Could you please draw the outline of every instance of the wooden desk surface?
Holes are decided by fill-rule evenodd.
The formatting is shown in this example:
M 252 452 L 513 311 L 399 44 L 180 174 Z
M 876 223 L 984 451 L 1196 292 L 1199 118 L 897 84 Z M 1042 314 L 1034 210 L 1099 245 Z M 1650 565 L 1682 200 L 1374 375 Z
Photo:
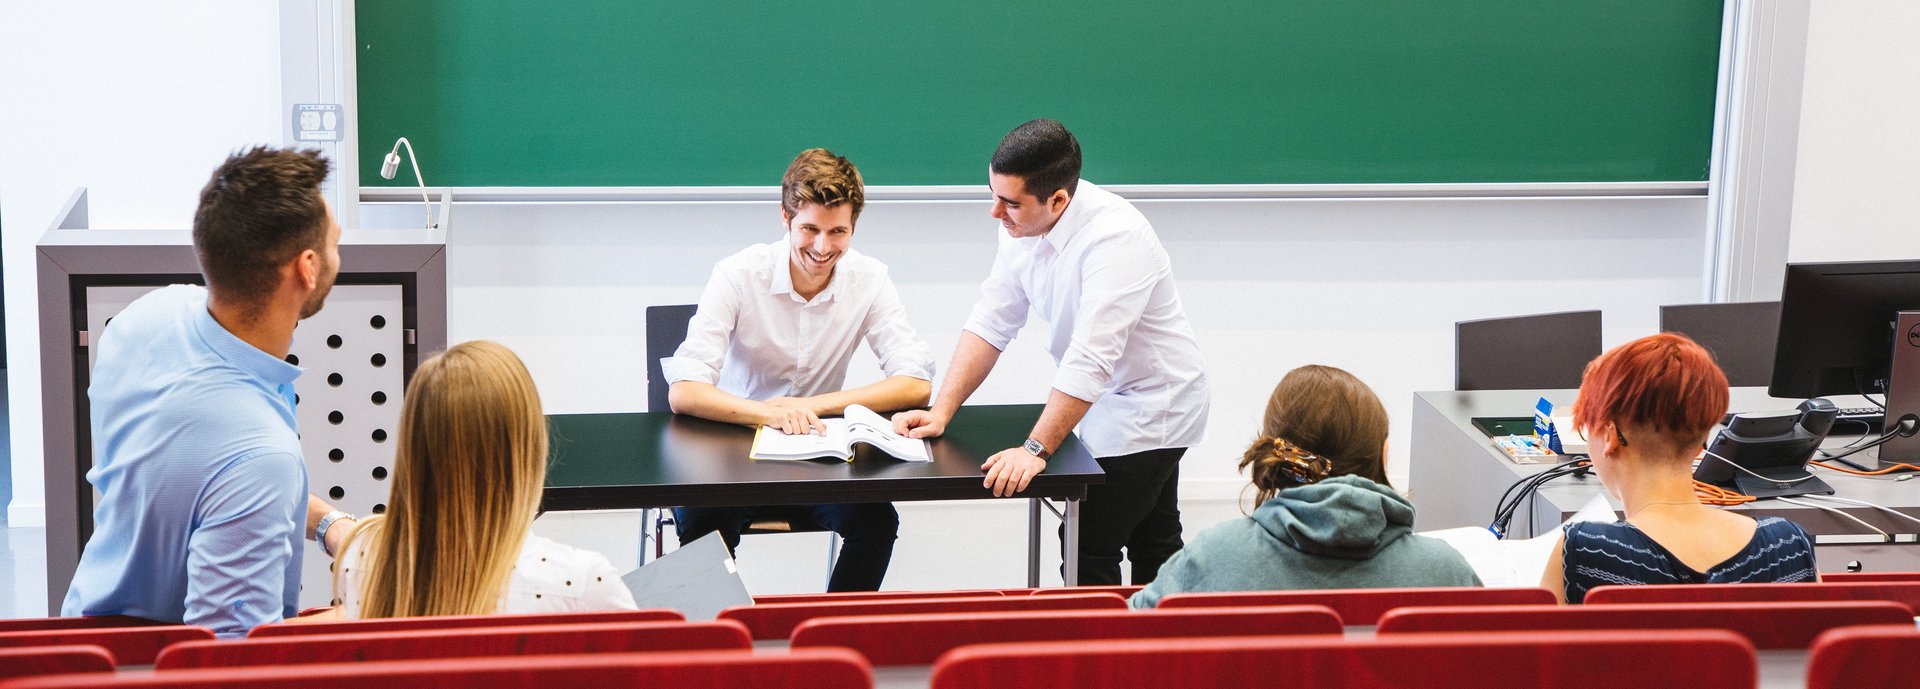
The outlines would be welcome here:
M 625 509 L 672 506 L 736 506 L 991 498 L 978 465 L 995 452 L 1020 445 L 1042 411 L 1042 405 L 980 405 L 963 407 L 943 436 L 930 441 L 934 462 L 902 462 L 865 446 L 858 446 L 855 460 L 755 461 L 748 458 L 753 436 L 752 429 L 662 412 L 562 415 L 550 416 L 553 460 L 547 479 L 543 510 Z M 1087 486 L 1105 480 L 1097 463 L 1076 438 L 1070 436 L 1020 498 L 1084 498 Z

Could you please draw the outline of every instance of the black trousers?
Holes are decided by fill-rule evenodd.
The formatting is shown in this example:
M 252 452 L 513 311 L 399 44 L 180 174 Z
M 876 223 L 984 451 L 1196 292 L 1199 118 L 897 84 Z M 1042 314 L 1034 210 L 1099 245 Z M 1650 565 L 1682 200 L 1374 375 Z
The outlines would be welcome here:
M 730 552 L 737 551 L 742 531 L 755 520 L 777 519 L 789 521 L 799 530 L 831 530 L 841 537 L 842 545 L 828 585 L 828 592 L 878 591 L 886 573 L 897 535 L 899 520 L 897 512 L 891 503 L 798 505 L 756 507 L 678 508 L 674 509 L 676 531 L 682 546 L 712 532 L 719 531 Z
M 1153 581 L 1163 563 L 1184 546 L 1177 498 L 1178 466 L 1187 448 L 1166 448 L 1113 457 L 1096 458 L 1106 475 L 1104 483 L 1090 486 L 1080 511 L 1079 585 L 1121 585 L 1122 548 L 1131 564 L 1132 584 L 1140 586 Z M 1064 523 L 1060 529 L 1064 549 Z

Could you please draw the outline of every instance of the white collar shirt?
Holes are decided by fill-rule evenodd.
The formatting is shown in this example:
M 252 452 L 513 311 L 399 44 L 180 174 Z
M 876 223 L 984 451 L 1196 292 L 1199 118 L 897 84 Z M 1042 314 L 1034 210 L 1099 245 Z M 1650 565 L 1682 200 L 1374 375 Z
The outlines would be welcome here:
M 761 401 L 784 396 L 804 397 L 843 390 L 850 359 L 864 339 L 887 377 L 904 376 L 931 381 L 935 365 L 929 346 L 914 331 L 884 263 L 850 249 L 838 261 L 826 287 L 809 301 L 795 292 L 788 264 L 788 244 L 783 241 L 751 246 L 717 263 L 689 325 L 687 337 L 673 355 L 661 360 L 663 375 L 668 384 L 684 381 L 706 382 L 740 398 Z
M 1048 323 L 1046 348 L 1057 364 L 1052 389 L 1093 404 L 1075 431 L 1095 457 L 1115 457 L 1154 449 L 1191 447 L 1202 440 L 1211 400 L 1199 348 L 1175 288 L 1169 258 L 1147 219 L 1125 200 L 1082 179 L 1066 211 L 1052 229 L 1040 237 L 1012 238 L 996 223 L 999 242 L 994 265 L 965 328 L 1002 351 L 1025 325 L 1030 310 Z

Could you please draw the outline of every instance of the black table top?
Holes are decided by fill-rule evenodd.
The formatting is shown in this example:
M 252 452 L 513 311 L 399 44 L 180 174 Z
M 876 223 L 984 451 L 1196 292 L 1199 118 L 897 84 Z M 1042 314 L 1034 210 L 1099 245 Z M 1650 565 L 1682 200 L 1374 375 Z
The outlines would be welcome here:
M 991 498 L 979 466 L 993 453 L 1020 445 L 1040 415 L 1043 405 L 981 405 L 962 407 L 943 436 L 930 441 L 934 462 L 902 462 L 864 445 L 857 445 L 855 460 L 756 461 L 749 459 L 753 429 L 664 412 L 550 415 L 552 455 L 542 510 L 626 509 L 674 506 L 739 506 Z M 1085 498 L 1086 486 L 1104 481 L 1102 470 L 1078 439 L 1070 436 L 1020 498 Z

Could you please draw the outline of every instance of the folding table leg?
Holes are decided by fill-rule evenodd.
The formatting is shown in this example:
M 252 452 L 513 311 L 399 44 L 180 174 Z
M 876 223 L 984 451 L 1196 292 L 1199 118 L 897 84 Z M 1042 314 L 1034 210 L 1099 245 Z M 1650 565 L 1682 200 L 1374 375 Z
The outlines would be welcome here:
M 1041 498 L 1034 498 L 1029 500 L 1029 509 L 1028 532 L 1029 539 L 1027 584 L 1029 588 L 1039 588 L 1040 560 L 1042 544 L 1041 531 Z
M 1080 547 L 1079 531 L 1080 525 L 1080 500 L 1069 498 L 1066 502 L 1065 529 L 1065 537 L 1063 550 L 1064 566 L 1064 582 L 1066 586 L 1077 586 L 1079 573 L 1078 558 Z

